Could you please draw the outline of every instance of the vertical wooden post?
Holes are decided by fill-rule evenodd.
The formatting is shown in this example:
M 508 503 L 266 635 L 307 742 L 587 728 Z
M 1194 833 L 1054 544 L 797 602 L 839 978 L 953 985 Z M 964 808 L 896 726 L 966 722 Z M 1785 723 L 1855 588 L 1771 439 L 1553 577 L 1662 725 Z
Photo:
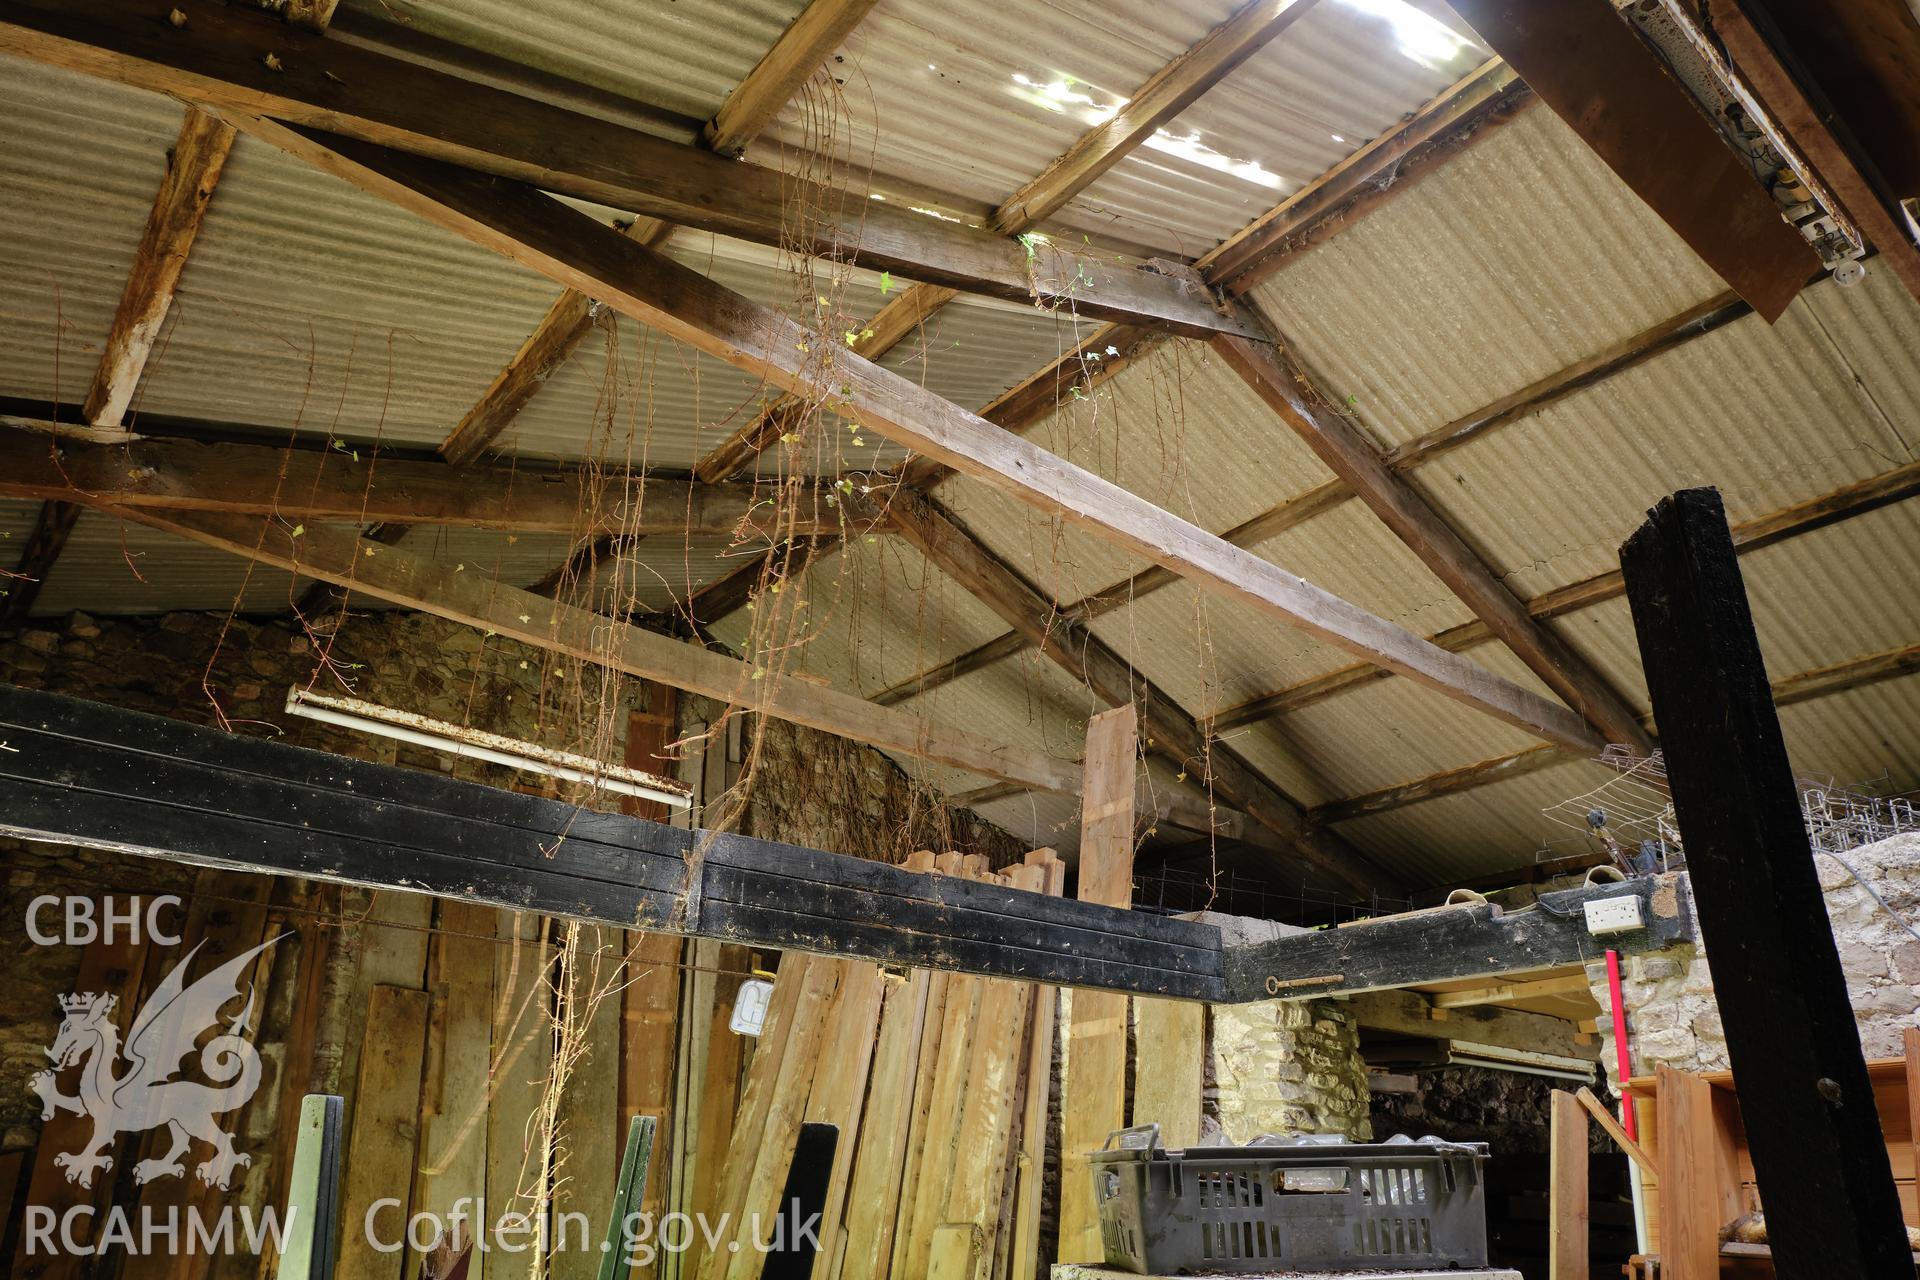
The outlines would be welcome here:
M 1058 1261 L 1099 1263 L 1104 1257 L 1086 1153 L 1099 1148 L 1111 1132 L 1124 1127 L 1127 997 L 1118 993 L 1078 991 L 1071 994 L 1062 1103 L 1062 1170 Z M 1094 716 L 1089 724 L 1084 762 L 1083 809 L 1078 884 L 1080 900 L 1121 907 L 1130 906 L 1133 855 L 1135 776 L 1138 751 L 1137 715 L 1131 703 Z
M 1779 1274 L 1912 1279 L 1913 1266 L 1869 1077 L 1723 507 L 1717 491 L 1697 488 L 1666 498 L 1622 549 L 1621 560 L 1707 953 L 1742 1109 L 1752 1119 L 1747 1136 Z M 1689 1280 L 1671 1267 L 1671 1239 L 1662 1239 L 1673 1280 Z
M 1589 1272 L 1589 1203 L 1588 1122 L 1584 1108 L 1573 1094 L 1555 1089 L 1551 1095 L 1550 1122 L 1550 1181 L 1549 1280 L 1587 1280 Z

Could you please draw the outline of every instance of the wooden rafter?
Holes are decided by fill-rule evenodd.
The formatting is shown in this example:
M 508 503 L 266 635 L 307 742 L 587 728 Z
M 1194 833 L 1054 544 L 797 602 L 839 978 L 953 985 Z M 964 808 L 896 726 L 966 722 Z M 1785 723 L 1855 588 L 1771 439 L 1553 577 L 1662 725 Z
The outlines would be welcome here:
M 588 580 L 604 562 L 615 557 L 638 540 L 639 535 L 620 533 L 602 535 L 582 543 L 559 565 L 528 589 L 532 595 L 554 598 L 567 583 Z
M 1068 463 L 853 353 L 836 356 L 832 374 L 846 415 L 886 438 L 940 460 L 1037 508 L 1082 525 L 1112 544 L 1162 564 L 1210 591 L 1252 605 L 1266 614 L 1535 735 L 1578 749 L 1598 743 L 1591 729 L 1566 708 L 1430 645 L 1404 630 L 1173 515 L 1121 487 Z M 807 333 L 794 321 L 612 231 L 543 192 L 358 143 L 249 118 L 240 126 L 404 207 L 575 288 L 587 291 L 650 327 L 791 392 L 805 392 L 816 376 L 806 360 Z
M 1402 190 L 1438 167 L 1435 162 L 1449 157 L 1488 132 L 1487 126 L 1506 121 L 1537 101 L 1512 69 L 1495 57 L 1252 222 L 1196 262 L 1208 278 L 1235 294 L 1243 294 L 1271 275 L 1288 256 L 1323 237 L 1325 228 L 1344 225 L 1360 212 L 1358 206 L 1370 194 Z
M 729 96 L 703 130 L 703 141 L 711 150 L 726 155 L 740 155 L 754 138 L 766 129 L 819 68 L 843 44 L 875 4 L 877 0 L 811 0 L 768 51 Z
M 210 0 L 177 0 L 184 24 L 157 21 L 138 0 L 15 0 L 0 15 L 0 51 L 185 99 L 224 115 L 257 115 L 455 164 L 571 197 L 764 244 L 793 248 L 797 232 L 805 249 L 955 288 L 1025 301 L 1037 296 L 1071 298 L 1079 314 L 1160 326 L 1194 336 L 1247 331 L 1246 324 L 1180 279 L 1056 245 L 1036 254 L 1001 236 L 719 156 L 611 122 L 405 61 L 359 45 L 322 37 Z M 818 215 L 799 228 L 786 213 L 797 206 Z
M 1414 487 L 1388 465 L 1380 450 L 1353 421 L 1331 409 L 1332 404 L 1289 355 L 1272 345 L 1217 339 L 1213 348 L 1243 381 L 1500 640 L 1607 740 L 1651 751 L 1652 741 L 1623 698 L 1596 669 L 1542 623 L 1530 616 L 1519 598 Z
M 361 524 L 428 524 L 589 537 L 612 533 L 765 536 L 838 532 L 842 522 L 836 508 L 821 507 L 831 519 L 806 515 L 817 508 L 804 493 L 791 513 L 777 519 L 772 502 L 748 484 L 711 485 L 650 475 L 634 482 L 571 468 L 551 471 L 491 465 L 456 468 L 441 462 L 385 457 L 343 449 L 284 449 L 263 445 L 146 437 L 108 444 L 53 434 L 61 428 L 44 420 L 0 419 L 0 497 L 278 516 L 293 521 L 340 521 Z M 586 510 L 598 521 L 583 528 Z
M 1112 117 L 1082 134 L 1071 147 L 999 205 L 987 220 L 988 230 L 1003 236 L 1016 236 L 1033 229 L 1155 135 L 1159 129 L 1304 14 L 1318 0 L 1252 0 L 1149 78 Z M 958 295 L 955 289 L 918 283 L 885 305 L 869 323 L 857 349 L 873 360 L 919 330 L 926 320 Z M 701 479 L 722 480 L 735 477 L 784 434 L 797 408 L 792 402 L 781 402 L 735 432 L 697 463 L 694 474 Z
M 84 415 L 93 426 L 119 426 L 125 416 L 168 313 L 188 257 L 236 136 L 231 126 L 189 106 L 174 145 L 102 355 L 86 400 Z
M 1771 323 L 1821 266 L 1811 246 L 1781 216 L 1780 207 L 1756 179 L 1744 157 L 1736 154 L 1665 62 L 1631 29 L 1610 0 L 1452 0 L 1452 7 L 1664 222 Z
M 1394 810 L 1519 776 L 1579 758 L 1552 746 L 1545 744 L 1369 792 L 1330 801 L 1309 811 L 1312 821 L 1327 825 Z
M 1198 98 L 1307 13 L 1317 0 L 1252 0 L 1151 76 L 1105 121 L 1086 132 L 1073 145 L 998 207 L 988 225 L 1003 234 L 1017 234 L 1044 221 L 1152 136 Z
M 862 19 L 876 0 L 814 0 L 795 20 L 748 77 L 734 90 L 704 133 L 710 148 L 730 154 L 738 152 L 777 115 L 794 93 Z M 594 301 L 581 292 L 565 290 L 482 396 L 443 441 L 440 451 L 449 461 L 464 465 L 498 440 L 545 382 L 567 361 L 594 326 Z M 644 216 L 633 221 L 626 233 L 649 247 L 661 247 L 673 230 L 670 224 Z
M 917 758 L 1058 793 L 1078 794 L 1079 767 L 964 730 L 936 725 L 898 710 L 877 707 L 851 694 L 799 680 L 759 677 L 751 664 L 460 570 L 457 566 L 327 527 L 307 528 L 298 536 L 280 522 L 244 516 L 159 511 L 129 507 L 113 509 L 126 518 L 264 563 L 578 659 Z
M 1724 293 L 1657 323 L 1625 340 L 1397 446 L 1384 455 L 1389 469 L 1404 474 L 1457 448 L 1529 418 L 1565 398 L 1751 313 L 1751 307 L 1730 293 Z M 1356 495 L 1337 477 L 1287 499 L 1219 536 L 1237 545 L 1249 548 L 1340 506 Z M 1021 652 L 1027 644 L 1017 632 L 1008 632 L 949 662 L 910 676 L 874 699 L 890 705 Z M 1063 615 L 1089 621 L 1180 580 L 1157 565 L 1062 607 Z M 1047 415 L 1059 388 L 1077 373 L 1078 367 L 1058 362 L 1025 384 L 1018 423 L 1002 423 L 1019 431 Z M 1092 366 L 1103 377 L 1123 366 L 1112 360 Z M 1157 336 L 1131 330 L 1136 346 L 1157 340 Z
M 930 499 L 910 494 L 898 494 L 888 509 L 896 530 L 948 577 L 1028 638 L 1035 647 L 1109 706 L 1139 705 L 1145 741 L 1221 799 L 1271 829 L 1302 861 L 1360 893 L 1399 894 L 1390 877 L 1344 841 L 1328 843 L 1308 831 L 1302 821 L 1302 806 L 1225 745 L 1213 741 L 1205 726 L 1082 625 L 1060 622 L 1052 601 L 987 549 L 967 529 Z
M 96 427 L 118 427 L 124 420 L 170 308 L 188 256 L 236 135 L 231 127 L 189 105 L 167 164 L 83 408 L 86 421 Z M 0 616 L 25 618 L 77 522 L 81 507 L 51 495 L 34 495 L 46 498 L 7 590 Z

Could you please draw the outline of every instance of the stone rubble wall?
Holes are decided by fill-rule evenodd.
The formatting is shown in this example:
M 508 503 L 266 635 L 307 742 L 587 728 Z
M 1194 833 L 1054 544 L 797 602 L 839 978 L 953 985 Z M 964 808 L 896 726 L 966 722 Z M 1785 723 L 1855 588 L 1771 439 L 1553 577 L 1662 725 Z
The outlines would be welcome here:
M 542 778 L 285 714 L 287 688 L 309 683 L 317 664 L 317 641 L 288 620 L 230 618 L 219 614 L 178 612 L 145 617 L 37 619 L 0 637 L 0 680 L 205 725 L 225 714 L 236 733 L 503 786 L 538 786 Z M 328 676 L 314 687 L 562 748 L 622 757 L 628 712 L 645 710 L 646 685 L 554 659 L 550 653 L 424 614 L 387 610 L 352 617 L 332 644 L 331 659 L 350 689 Z M 1026 846 L 970 814 L 949 814 L 884 754 L 843 738 L 772 721 L 749 786 L 748 833 L 894 862 L 916 847 L 954 847 L 989 854 L 997 864 L 1016 859 Z M 171 862 L 0 839 L 0 915 L 10 922 L 0 934 L 13 961 L 8 1000 L 0 1004 L 0 1153 L 34 1146 L 41 1108 L 25 1082 L 40 1069 L 59 1022 L 58 996 L 73 990 L 83 948 L 32 945 L 23 932 L 27 904 L 37 895 L 191 893 L 195 869 Z M 681 728 L 715 714 L 703 699 L 680 698 Z
M 1370 1103 L 1357 1030 L 1344 1007 L 1334 1000 L 1277 1000 L 1211 1007 L 1211 1044 L 1203 1106 L 1203 1142 L 1246 1143 L 1263 1134 L 1339 1133 L 1358 1141 L 1371 1140 Z
M 1904 1030 L 1920 1025 L 1920 943 L 1831 856 L 1815 854 L 1816 866 L 1867 1059 L 1900 1057 Z M 1623 1001 L 1629 1021 L 1630 1070 L 1636 1075 L 1650 1074 L 1659 1064 L 1699 1073 L 1729 1069 L 1724 1032 L 1704 951 L 1698 944 L 1652 955 L 1622 958 Z M 1868 881 L 1898 916 L 1920 928 L 1920 833 L 1908 833 L 1851 851 L 1843 857 Z M 1598 961 L 1586 967 L 1589 985 L 1601 1007 L 1602 1061 L 1611 1077 L 1617 1076 L 1606 966 Z

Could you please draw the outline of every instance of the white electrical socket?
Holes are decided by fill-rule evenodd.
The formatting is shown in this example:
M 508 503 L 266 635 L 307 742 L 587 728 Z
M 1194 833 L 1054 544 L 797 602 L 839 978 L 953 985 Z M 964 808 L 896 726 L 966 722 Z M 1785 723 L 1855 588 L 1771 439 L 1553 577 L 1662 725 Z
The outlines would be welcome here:
M 1586 901 L 1584 908 L 1588 930 L 1592 936 L 1604 936 L 1636 930 L 1644 927 L 1641 898 L 1635 894 Z

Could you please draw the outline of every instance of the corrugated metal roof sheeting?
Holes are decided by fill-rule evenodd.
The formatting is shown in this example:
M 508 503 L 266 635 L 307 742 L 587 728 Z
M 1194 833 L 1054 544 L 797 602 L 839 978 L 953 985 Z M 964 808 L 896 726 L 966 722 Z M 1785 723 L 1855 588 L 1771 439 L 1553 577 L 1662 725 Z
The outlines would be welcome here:
M 1058 222 L 1194 258 L 1212 248 L 1458 80 L 1490 55 L 1442 4 L 1406 4 L 1400 0 L 1323 0 L 1062 210 Z
M 1090 714 L 1100 709 L 1087 690 L 1071 681 L 1061 670 L 1039 654 L 1026 653 L 993 668 L 964 675 L 928 697 L 909 700 L 902 708 L 933 723 L 961 728 L 992 741 L 1043 752 L 1061 760 L 1078 760 L 1084 751 L 1086 721 Z M 949 795 L 986 785 L 992 780 L 946 766 L 900 758 L 901 766 Z
M 779 617 L 790 620 L 796 600 L 805 600 L 803 643 L 793 650 L 793 668 L 867 697 L 976 646 L 1004 629 L 991 611 L 934 568 L 904 538 L 875 536 L 813 561 L 804 575 L 782 593 Z M 738 650 L 784 643 L 785 621 L 781 640 L 753 632 L 754 615 L 742 609 L 714 629 Z M 916 713 L 937 719 L 952 707 L 937 693 L 911 703 Z
M 169 334 L 147 368 L 136 407 L 151 412 L 270 427 L 330 431 L 349 439 L 436 446 L 518 348 L 555 296 L 551 284 L 535 274 L 249 137 L 238 139 L 184 272 Z
M 1194 344 L 1169 341 L 1080 400 L 1074 400 L 1024 434 L 1028 440 L 1210 530 L 1226 530 L 1329 477 L 1330 473 L 1236 376 Z M 1088 531 L 1060 522 L 1036 523 L 1031 505 L 966 476 L 946 480 L 936 492 L 991 548 L 1063 602 L 1110 588 L 1149 563 Z
M 1102 103 L 1126 96 L 1233 10 L 1233 0 L 1176 6 L 1132 0 L 1100 5 L 1073 0 L 1009 9 L 979 0 L 884 0 L 856 28 L 833 71 L 843 85 L 830 141 L 860 169 L 896 177 L 992 207 L 1039 173 L 1088 127 L 1079 110 L 1044 91 L 1056 83 L 1100 94 Z M 796 101 L 751 153 L 765 162 L 777 161 L 780 145 L 821 150 L 820 128 L 807 125 L 814 112 Z
M 425 33 L 702 120 L 710 117 L 805 5 L 797 0 L 345 0 L 344 9 L 413 27 Z
M 1725 285 L 1551 113 L 1536 108 L 1451 160 L 1443 169 L 1308 253 L 1297 255 L 1254 294 L 1333 395 L 1355 397 L 1357 414 L 1378 441 L 1394 446 L 1606 348 L 1721 291 Z
M 1339 825 L 1338 831 L 1363 848 L 1386 870 L 1413 885 L 1434 885 L 1470 879 L 1504 868 L 1521 868 L 1541 857 L 1573 856 L 1591 847 L 1581 834 L 1547 817 L 1542 811 L 1601 785 L 1618 775 L 1611 770 L 1585 762 L 1573 762 Z
M 86 396 L 182 117 L 182 107 L 167 98 L 7 57 L 0 57 L 0 114 L 7 122 L 0 134 L 0 248 L 0 393 L 38 400 L 78 403 Z
M 60 615 L 77 609 L 100 614 L 135 614 L 190 610 L 285 613 L 300 596 L 306 580 L 221 550 L 93 511 L 82 513 L 31 610 L 38 616 Z
M 1455 452 L 1417 480 L 1440 511 L 1478 547 L 1524 598 L 1617 566 L 1617 549 L 1656 499 L 1679 488 L 1711 484 L 1721 489 L 1734 523 L 1791 506 L 1912 460 L 1911 446 L 1866 394 L 1805 303 L 1797 303 L 1772 328 L 1753 316 L 1690 342 Z M 1825 311 L 1865 293 L 1823 283 L 1812 291 Z M 1920 390 L 1919 363 L 1907 373 L 1906 386 Z M 1918 418 L 1905 426 L 1909 436 L 1920 430 Z
M 1789 707 L 1779 713 L 1795 772 L 1811 781 L 1836 781 L 1840 786 L 1865 788 L 1878 794 L 1896 794 L 1920 788 L 1920 675 L 1912 675 Z
M 1739 558 L 1770 678 L 1775 680 L 1920 641 L 1920 536 L 1920 503 L 1911 500 L 1748 553 Z M 1566 616 L 1554 625 L 1631 701 L 1644 708 L 1648 702 L 1629 605 L 1624 597 Z

